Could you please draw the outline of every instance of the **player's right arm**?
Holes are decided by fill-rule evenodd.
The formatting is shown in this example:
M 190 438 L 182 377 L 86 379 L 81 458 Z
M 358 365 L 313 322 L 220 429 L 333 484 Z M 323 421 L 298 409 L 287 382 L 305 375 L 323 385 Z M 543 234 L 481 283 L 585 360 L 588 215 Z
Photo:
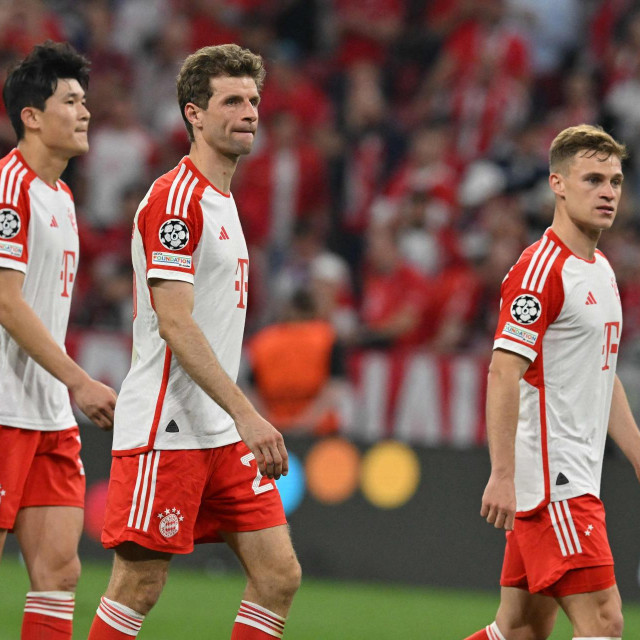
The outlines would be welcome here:
M 512 530 L 516 511 L 515 472 L 515 442 L 519 411 L 520 393 L 520 380 L 526 372 L 530 363 L 526 358 L 513 352 L 496 349 L 493 354 L 489 369 L 486 408 L 487 430 L 491 463 L 491 474 L 482 498 L 481 516 L 497 528 Z
M 0 268 L 0 323 L 23 350 L 42 367 L 68 387 L 78 407 L 95 423 L 102 429 L 111 429 L 113 425 L 113 416 L 116 398 L 116 391 L 93 379 L 61 349 L 41 320 L 22 296 L 22 287 L 25 275 L 20 271 L 8 268 Z
M 193 317 L 194 298 L 193 285 L 184 281 L 153 278 L 149 281 L 157 316 L 160 335 L 186 373 L 219 405 L 232 417 L 242 439 L 254 455 L 261 474 L 276 479 L 288 473 L 288 457 L 282 436 L 269 422 L 262 418 L 242 391 L 223 369 L 205 336 Z

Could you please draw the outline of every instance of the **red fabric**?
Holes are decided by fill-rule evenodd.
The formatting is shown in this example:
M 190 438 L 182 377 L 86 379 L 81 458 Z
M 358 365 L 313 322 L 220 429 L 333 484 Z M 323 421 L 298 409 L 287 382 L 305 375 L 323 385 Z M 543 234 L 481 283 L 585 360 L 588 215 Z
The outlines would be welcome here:
M 66 620 L 41 614 L 30 612 L 24 613 L 21 634 L 21 640 L 71 640 L 72 636 L 72 628 L 73 624 L 72 620 Z
M 104 530 L 101 543 L 107 548 L 115 547 L 125 541 L 133 541 L 146 548 L 172 553 L 191 553 L 195 544 L 221 541 L 220 531 L 255 531 L 286 523 L 283 507 L 275 482 L 259 476 L 256 463 L 245 444 L 240 442 L 212 449 L 150 451 L 145 454 L 117 457 L 112 462 Z M 147 478 L 145 495 L 134 495 L 137 481 L 143 482 Z M 155 472 L 155 485 L 151 480 Z
M 0 528 L 12 529 L 19 508 L 34 506 L 67 506 L 84 507 L 85 478 L 80 455 L 79 431 L 77 427 L 60 431 L 40 431 L 0 426 L 0 451 L 5 452 L 0 458 L 0 477 L 2 481 L 0 500 Z
M 501 586 L 525 589 L 532 593 L 540 593 L 554 597 L 604 589 L 616 582 L 613 576 L 613 560 L 607 536 L 604 506 L 598 498 L 588 494 L 564 501 L 553 503 L 528 517 L 516 518 L 513 531 L 506 532 L 506 545 L 502 573 L 500 582 Z M 563 582 L 562 577 L 573 570 L 591 567 L 610 567 L 610 570 L 571 575 Z
M 232 631 L 231 640 L 273 640 L 273 637 L 278 637 L 242 623 L 236 622 L 233 627 Z
M 491 639 L 487 633 L 486 629 L 483 629 L 479 631 L 470 636 L 463 640 L 491 640 Z
M 94 618 L 87 640 L 131 640 L 132 636 L 119 631 L 105 623 L 103 620 L 96 615 Z

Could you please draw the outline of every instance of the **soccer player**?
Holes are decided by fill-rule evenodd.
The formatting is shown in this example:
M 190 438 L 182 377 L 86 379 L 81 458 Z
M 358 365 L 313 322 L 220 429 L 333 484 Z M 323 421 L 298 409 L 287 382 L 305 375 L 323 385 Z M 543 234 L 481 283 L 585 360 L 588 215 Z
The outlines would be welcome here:
M 258 105 L 265 72 L 261 57 L 233 44 L 201 48 L 185 60 L 177 80 L 178 100 L 191 142 L 190 152 L 177 167 L 155 181 L 142 202 L 135 217 L 132 250 L 135 279 L 134 341 L 135 355 L 116 407 L 112 466 L 102 541 L 106 548 L 116 548 L 111 580 L 97 611 L 89 636 L 90 640 L 111 640 L 134 637 L 163 590 L 172 554 L 192 552 L 194 543 L 225 541 L 237 555 L 247 575 L 247 585 L 231 636 L 233 640 L 282 638 L 285 619 L 300 580 L 300 568 L 291 543 L 280 497 L 273 479 L 288 472 L 288 458 L 281 434 L 260 416 L 235 383 L 239 366 L 248 292 L 248 254 L 230 185 L 239 158 L 251 151 L 258 122 Z
M 503 281 L 501 307 L 489 372 L 487 399 L 487 422 L 492 471 L 482 499 L 481 515 L 494 527 L 506 529 L 506 547 L 501 578 L 501 602 L 494 622 L 466 640 L 539 640 L 550 636 L 560 606 L 573 624 L 574 640 L 615 640 L 622 636 L 623 618 L 606 529 L 604 509 L 599 497 L 604 448 L 608 432 L 640 474 L 640 434 L 630 410 L 623 387 L 615 372 L 622 325 L 621 305 L 614 273 L 605 256 L 596 247 L 601 234 L 613 224 L 620 199 L 623 177 L 621 162 L 626 156 L 625 148 L 597 126 L 581 125 L 563 130 L 551 144 L 549 182 L 556 199 L 552 225 L 538 242 L 527 248 Z
M 0 452 L 0 556 L 9 530 L 16 534 L 30 578 L 21 637 L 58 640 L 71 639 L 75 587 L 81 570 L 77 550 L 82 529 L 85 480 L 80 454 L 80 434 L 70 405 L 69 390 L 79 408 L 102 429 L 111 429 L 116 392 L 88 376 L 66 353 L 64 347 L 74 279 L 78 266 L 78 237 L 73 198 L 68 186 L 59 179 L 70 159 L 88 151 L 87 133 L 90 115 L 84 103 L 88 79 L 88 61 L 66 44 L 48 42 L 35 48 L 8 76 L 2 95 L 18 140 L 17 147 L 0 161 Z

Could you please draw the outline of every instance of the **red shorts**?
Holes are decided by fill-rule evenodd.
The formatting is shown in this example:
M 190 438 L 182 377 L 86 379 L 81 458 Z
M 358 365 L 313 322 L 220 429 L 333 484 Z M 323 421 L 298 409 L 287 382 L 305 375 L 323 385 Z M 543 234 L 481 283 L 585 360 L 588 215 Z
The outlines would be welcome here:
M 0 478 L 0 529 L 12 529 L 18 512 L 22 508 L 36 506 L 65 506 L 84 507 L 85 476 L 80 454 L 81 445 L 78 427 L 57 431 L 43 431 L 0 426 Z
M 242 441 L 213 449 L 179 450 L 156 450 L 133 456 L 114 457 L 111 470 L 102 543 L 108 549 L 127 541 L 132 541 L 146 548 L 171 553 L 191 553 L 194 544 L 223 541 L 220 532 L 255 531 L 287 523 L 276 482 L 260 476 L 253 455 Z
M 517 587 L 531 592 L 556 597 L 605 589 L 615 585 L 612 555 L 607 537 L 604 506 L 598 498 L 589 494 L 551 504 L 529 517 L 516 518 L 513 531 L 508 532 L 500 585 L 507 587 Z

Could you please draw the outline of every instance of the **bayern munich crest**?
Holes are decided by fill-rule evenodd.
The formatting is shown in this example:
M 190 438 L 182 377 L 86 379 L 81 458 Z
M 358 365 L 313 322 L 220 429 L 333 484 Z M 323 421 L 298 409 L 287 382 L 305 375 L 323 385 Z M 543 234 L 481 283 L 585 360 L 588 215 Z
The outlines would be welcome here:
M 173 251 L 181 250 L 188 244 L 189 238 L 189 233 L 187 225 L 182 221 L 178 219 L 167 220 L 160 228 L 159 238 L 162 245 L 167 249 Z
M 156 515 L 160 519 L 159 526 L 159 530 L 162 536 L 166 538 L 170 538 L 176 535 L 179 531 L 180 527 L 180 523 L 184 520 L 184 516 L 182 515 L 180 510 L 174 507 L 171 509 L 166 509 Z
M 540 317 L 542 308 L 540 301 L 534 296 L 529 294 L 522 294 L 515 299 L 511 306 L 511 315 L 516 322 L 522 325 L 527 325 L 535 323 Z
M 0 212 L 0 239 L 7 240 L 15 237 L 19 233 L 21 226 L 19 214 L 11 209 L 2 209 Z

